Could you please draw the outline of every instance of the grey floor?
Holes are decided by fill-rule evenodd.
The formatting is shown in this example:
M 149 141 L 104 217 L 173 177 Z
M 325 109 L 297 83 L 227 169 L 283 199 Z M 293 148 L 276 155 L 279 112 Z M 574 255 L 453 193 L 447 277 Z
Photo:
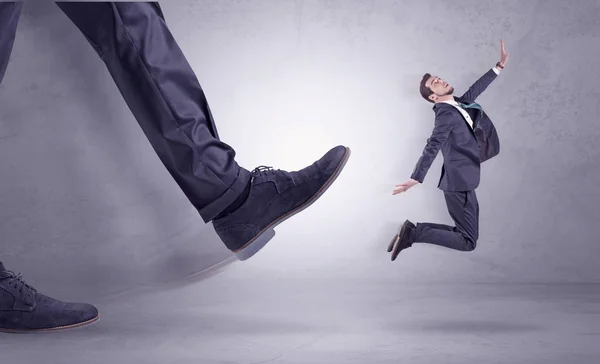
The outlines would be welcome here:
M 0 340 L 0 353 L 3 363 L 268 363 L 571 363 L 598 363 L 600 359 L 600 284 L 428 284 L 400 283 L 374 276 L 348 280 L 278 275 L 268 277 L 237 262 L 210 274 L 193 277 L 183 282 L 100 299 L 101 320 L 93 326 L 49 334 L 19 335 L 3 334 Z

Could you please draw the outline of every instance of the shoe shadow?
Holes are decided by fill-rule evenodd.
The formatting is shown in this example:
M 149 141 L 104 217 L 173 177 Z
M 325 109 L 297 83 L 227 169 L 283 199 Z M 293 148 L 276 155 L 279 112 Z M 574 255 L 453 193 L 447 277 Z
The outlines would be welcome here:
M 469 321 L 457 320 L 455 321 L 448 321 L 426 322 L 411 325 L 410 330 L 426 332 L 451 333 L 476 334 L 496 334 L 519 333 L 526 333 L 543 330 L 542 326 L 536 325 L 512 322 L 487 320 Z
M 31 333 L 31 340 L 39 340 L 35 337 L 44 336 L 44 340 L 63 340 L 69 338 L 80 340 L 93 338 L 102 340 L 107 343 L 118 343 L 127 340 L 162 342 L 173 340 L 178 341 L 189 338 L 196 340 L 204 337 L 213 339 L 217 337 L 229 338 L 233 335 L 264 336 L 273 336 L 306 334 L 314 332 L 314 327 L 299 320 L 275 318 L 270 319 L 264 316 L 252 317 L 248 315 L 231 313 L 225 314 L 217 314 L 194 309 L 168 311 L 138 311 L 134 313 L 128 310 L 120 310 L 109 309 L 102 312 L 100 320 L 92 324 L 72 329 L 47 332 Z

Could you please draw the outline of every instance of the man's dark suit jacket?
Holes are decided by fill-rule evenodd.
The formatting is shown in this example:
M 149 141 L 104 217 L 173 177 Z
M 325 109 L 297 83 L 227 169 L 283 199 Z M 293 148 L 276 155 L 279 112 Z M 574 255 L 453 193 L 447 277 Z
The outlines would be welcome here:
M 435 126 L 420 158 L 413 171 L 411 178 L 422 183 L 430 167 L 441 149 L 444 160 L 438 188 L 444 191 L 469 191 L 477 188 L 480 181 L 480 164 L 498 154 L 500 150 L 499 138 L 493 123 L 483 110 L 475 108 L 466 108 L 475 126 L 474 131 L 455 107 L 446 103 L 436 103 L 433 108 L 435 115 Z M 457 102 L 467 104 L 474 103 L 477 98 L 491 83 L 498 75 L 491 69 L 472 85 L 464 95 L 454 98 Z

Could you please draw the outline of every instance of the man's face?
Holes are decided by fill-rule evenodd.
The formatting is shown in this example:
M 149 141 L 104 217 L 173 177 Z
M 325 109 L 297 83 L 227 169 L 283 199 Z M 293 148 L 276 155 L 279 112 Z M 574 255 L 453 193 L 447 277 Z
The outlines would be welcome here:
M 435 96 L 443 96 L 450 95 L 454 92 L 454 88 L 450 86 L 447 82 L 436 76 L 432 76 L 426 81 L 425 85 L 432 90 L 434 94 L 430 96 L 430 99 L 434 101 L 437 97 Z

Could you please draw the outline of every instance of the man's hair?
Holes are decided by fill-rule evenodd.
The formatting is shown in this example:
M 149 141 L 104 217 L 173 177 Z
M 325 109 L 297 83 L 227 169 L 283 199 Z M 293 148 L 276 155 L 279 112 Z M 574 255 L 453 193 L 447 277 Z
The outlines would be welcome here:
M 425 100 L 429 102 L 434 103 L 435 102 L 430 99 L 429 100 L 429 96 L 433 94 L 433 91 L 428 87 L 426 85 L 427 80 L 431 77 L 431 74 L 427 73 L 423 76 L 423 77 L 420 83 L 420 93 Z

